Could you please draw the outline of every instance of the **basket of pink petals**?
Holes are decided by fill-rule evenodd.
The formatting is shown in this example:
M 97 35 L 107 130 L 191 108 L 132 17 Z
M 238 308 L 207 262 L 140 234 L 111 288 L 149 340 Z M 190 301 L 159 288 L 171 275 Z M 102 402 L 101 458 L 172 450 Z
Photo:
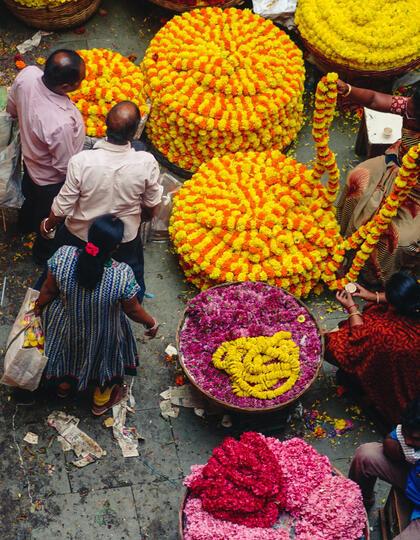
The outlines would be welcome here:
M 242 412 L 260 413 L 273 411 L 290 405 L 302 396 L 313 384 L 321 367 L 324 350 L 324 340 L 317 322 L 303 302 L 284 290 L 266 283 L 245 281 L 219 285 L 202 292 L 190 301 L 180 320 L 177 332 L 177 346 L 180 363 L 188 379 L 209 400 L 225 408 Z M 285 336 L 282 342 L 273 344 L 278 351 L 289 350 L 298 351 L 297 360 L 293 360 L 293 374 L 290 373 L 292 364 L 286 353 L 269 361 L 261 347 L 261 339 L 268 352 L 274 355 L 271 340 L 280 335 Z M 222 370 L 214 360 L 219 349 L 227 346 L 231 350 L 236 343 L 240 343 L 239 353 L 234 352 L 229 358 L 235 357 L 234 362 Z M 259 348 L 253 357 L 251 349 L 246 349 L 248 343 L 257 344 Z M 246 383 L 238 379 L 247 376 Z M 244 384 L 248 393 L 241 391 Z M 235 380 L 242 386 L 239 390 Z
M 212 456 L 205 465 L 195 465 L 191 467 L 191 474 L 184 479 L 187 490 L 180 511 L 180 538 L 186 540 L 369 540 L 369 525 L 359 486 L 334 469 L 326 456 L 317 453 L 313 447 L 300 438 L 293 438 L 282 442 L 277 439 L 253 432 L 241 434 L 240 441 L 228 436 L 219 447 L 215 448 Z

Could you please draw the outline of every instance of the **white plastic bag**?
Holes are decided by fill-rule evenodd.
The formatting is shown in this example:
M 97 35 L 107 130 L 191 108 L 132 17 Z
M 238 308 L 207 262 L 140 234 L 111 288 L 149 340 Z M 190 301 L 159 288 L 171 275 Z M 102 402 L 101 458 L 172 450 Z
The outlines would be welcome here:
M 24 317 L 30 310 L 30 304 L 38 298 L 40 292 L 33 289 L 28 288 L 22 305 L 8 338 L 6 352 L 4 360 L 4 372 L 2 377 L 0 383 L 10 386 L 16 386 L 27 390 L 34 391 L 39 385 L 41 377 L 47 363 L 47 357 L 42 354 L 36 347 L 27 348 L 23 348 L 24 336 L 22 321 Z
M 297 5 L 297 0 L 252 0 L 253 6 L 253 10 L 256 14 L 261 16 L 265 18 L 276 19 L 280 16 L 284 14 L 288 14 L 289 15 L 295 13 Z
M 173 176 L 166 172 L 160 175 L 158 182 L 163 186 L 163 192 L 161 202 L 156 210 L 155 215 L 152 220 L 151 225 L 151 241 L 166 240 L 169 238 L 168 228 L 170 216 L 172 211 L 173 203 L 173 197 L 183 184 Z
M 19 208 L 22 206 L 24 198 L 21 189 L 22 174 L 21 165 L 21 147 L 19 130 L 16 123 L 12 121 L 5 111 L 0 111 L 0 143 L 7 140 L 6 145 L 0 147 L 0 207 L 6 207 Z

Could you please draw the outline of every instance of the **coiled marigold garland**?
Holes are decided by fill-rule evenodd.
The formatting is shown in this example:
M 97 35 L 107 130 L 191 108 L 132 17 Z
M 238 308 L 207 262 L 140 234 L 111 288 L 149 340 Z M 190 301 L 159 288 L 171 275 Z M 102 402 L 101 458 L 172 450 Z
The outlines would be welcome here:
M 148 136 L 157 149 L 176 165 L 195 172 L 203 162 L 229 153 L 251 150 L 262 151 L 269 148 L 283 149 L 290 144 L 302 125 L 304 68 L 302 54 L 286 34 L 269 21 L 247 10 L 211 8 L 193 10 L 173 18 L 152 39 L 141 66 L 145 77 L 145 91 L 152 104 L 151 116 L 146 127 Z

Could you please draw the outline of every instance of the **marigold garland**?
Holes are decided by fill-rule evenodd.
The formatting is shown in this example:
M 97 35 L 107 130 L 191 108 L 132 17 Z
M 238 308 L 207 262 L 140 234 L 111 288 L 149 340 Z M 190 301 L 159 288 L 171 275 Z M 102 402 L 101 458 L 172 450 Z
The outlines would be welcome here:
M 419 4 L 410 0 L 397 0 L 385 2 L 381 0 L 299 0 L 295 16 L 297 26 L 303 38 L 325 57 L 343 65 L 365 70 L 382 70 L 402 66 L 418 58 L 420 47 Z
M 222 343 L 214 353 L 212 359 L 215 367 L 226 371 L 232 379 L 232 391 L 239 396 L 255 397 L 261 399 L 272 399 L 283 394 L 292 388 L 299 377 L 300 368 L 299 357 L 299 348 L 291 338 L 291 332 L 280 331 L 270 337 L 265 336 L 253 337 L 244 337 L 231 341 Z M 283 379 L 287 380 L 278 386 Z
M 150 119 L 146 127 L 147 133 L 154 145 L 173 163 L 193 171 L 212 158 L 239 151 L 253 150 L 262 151 L 268 148 L 282 149 L 292 141 L 302 125 L 304 69 L 301 52 L 282 30 L 278 29 L 272 22 L 254 14 L 250 10 L 207 8 L 194 10 L 172 18 L 152 39 L 141 66 L 145 77 L 145 91 L 152 104 Z
M 388 227 L 393 218 L 397 215 L 398 209 L 405 200 L 413 187 L 417 184 L 420 172 L 420 144 L 410 148 L 402 160 L 402 165 L 394 182 L 394 186 L 393 190 L 378 210 L 374 218 L 360 228 L 343 242 L 343 248 L 347 250 L 359 248 L 353 260 L 351 267 L 344 278 L 336 281 L 333 285 L 341 289 L 348 281 L 356 281 L 360 272 L 379 240 L 382 234 Z
M 90 50 L 81 50 L 77 51 L 86 62 L 86 78 L 82 81 L 81 88 L 69 95 L 82 114 L 85 124 L 87 136 L 103 137 L 106 133 L 105 117 L 111 108 L 119 102 L 126 100 L 132 101 L 139 107 L 141 115 L 149 113 L 149 109 L 142 95 L 143 85 L 143 77 L 140 68 L 119 53 L 103 49 L 94 49 Z

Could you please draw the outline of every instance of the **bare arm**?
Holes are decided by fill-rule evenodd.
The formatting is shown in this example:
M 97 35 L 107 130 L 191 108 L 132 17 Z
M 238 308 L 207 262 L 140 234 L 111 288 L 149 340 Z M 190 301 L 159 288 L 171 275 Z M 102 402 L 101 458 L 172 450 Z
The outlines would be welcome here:
M 43 284 L 38 298 L 35 303 L 34 312 L 36 316 L 40 315 L 44 306 L 50 302 L 59 295 L 59 290 L 54 275 L 48 270 L 46 279 Z
M 392 95 L 379 92 L 372 90 L 355 87 L 338 79 L 337 84 L 337 90 L 340 95 L 350 96 L 351 101 L 363 106 L 382 112 L 390 112 L 392 101 Z
M 383 451 L 386 457 L 388 457 L 390 460 L 398 462 L 405 461 L 405 457 L 400 444 L 397 440 L 391 438 L 389 433 L 385 438 L 383 444 Z
M 373 292 L 369 291 L 361 285 L 357 284 L 357 290 L 352 295 L 352 296 L 361 298 L 365 300 L 370 302 L 383 303 L 387 303 L 386 295 L 385 292 Z
M 148 329 L 146 335 L 152 338 L 156 335 L 159 326 L 154 318 L 146 312 L 146 311 L 140 304 L 136 296 L 135 296 L 129 300 L 122 301 L 122 308 L 124 312 L 129 318 L 138 323 L 145 325 Z

